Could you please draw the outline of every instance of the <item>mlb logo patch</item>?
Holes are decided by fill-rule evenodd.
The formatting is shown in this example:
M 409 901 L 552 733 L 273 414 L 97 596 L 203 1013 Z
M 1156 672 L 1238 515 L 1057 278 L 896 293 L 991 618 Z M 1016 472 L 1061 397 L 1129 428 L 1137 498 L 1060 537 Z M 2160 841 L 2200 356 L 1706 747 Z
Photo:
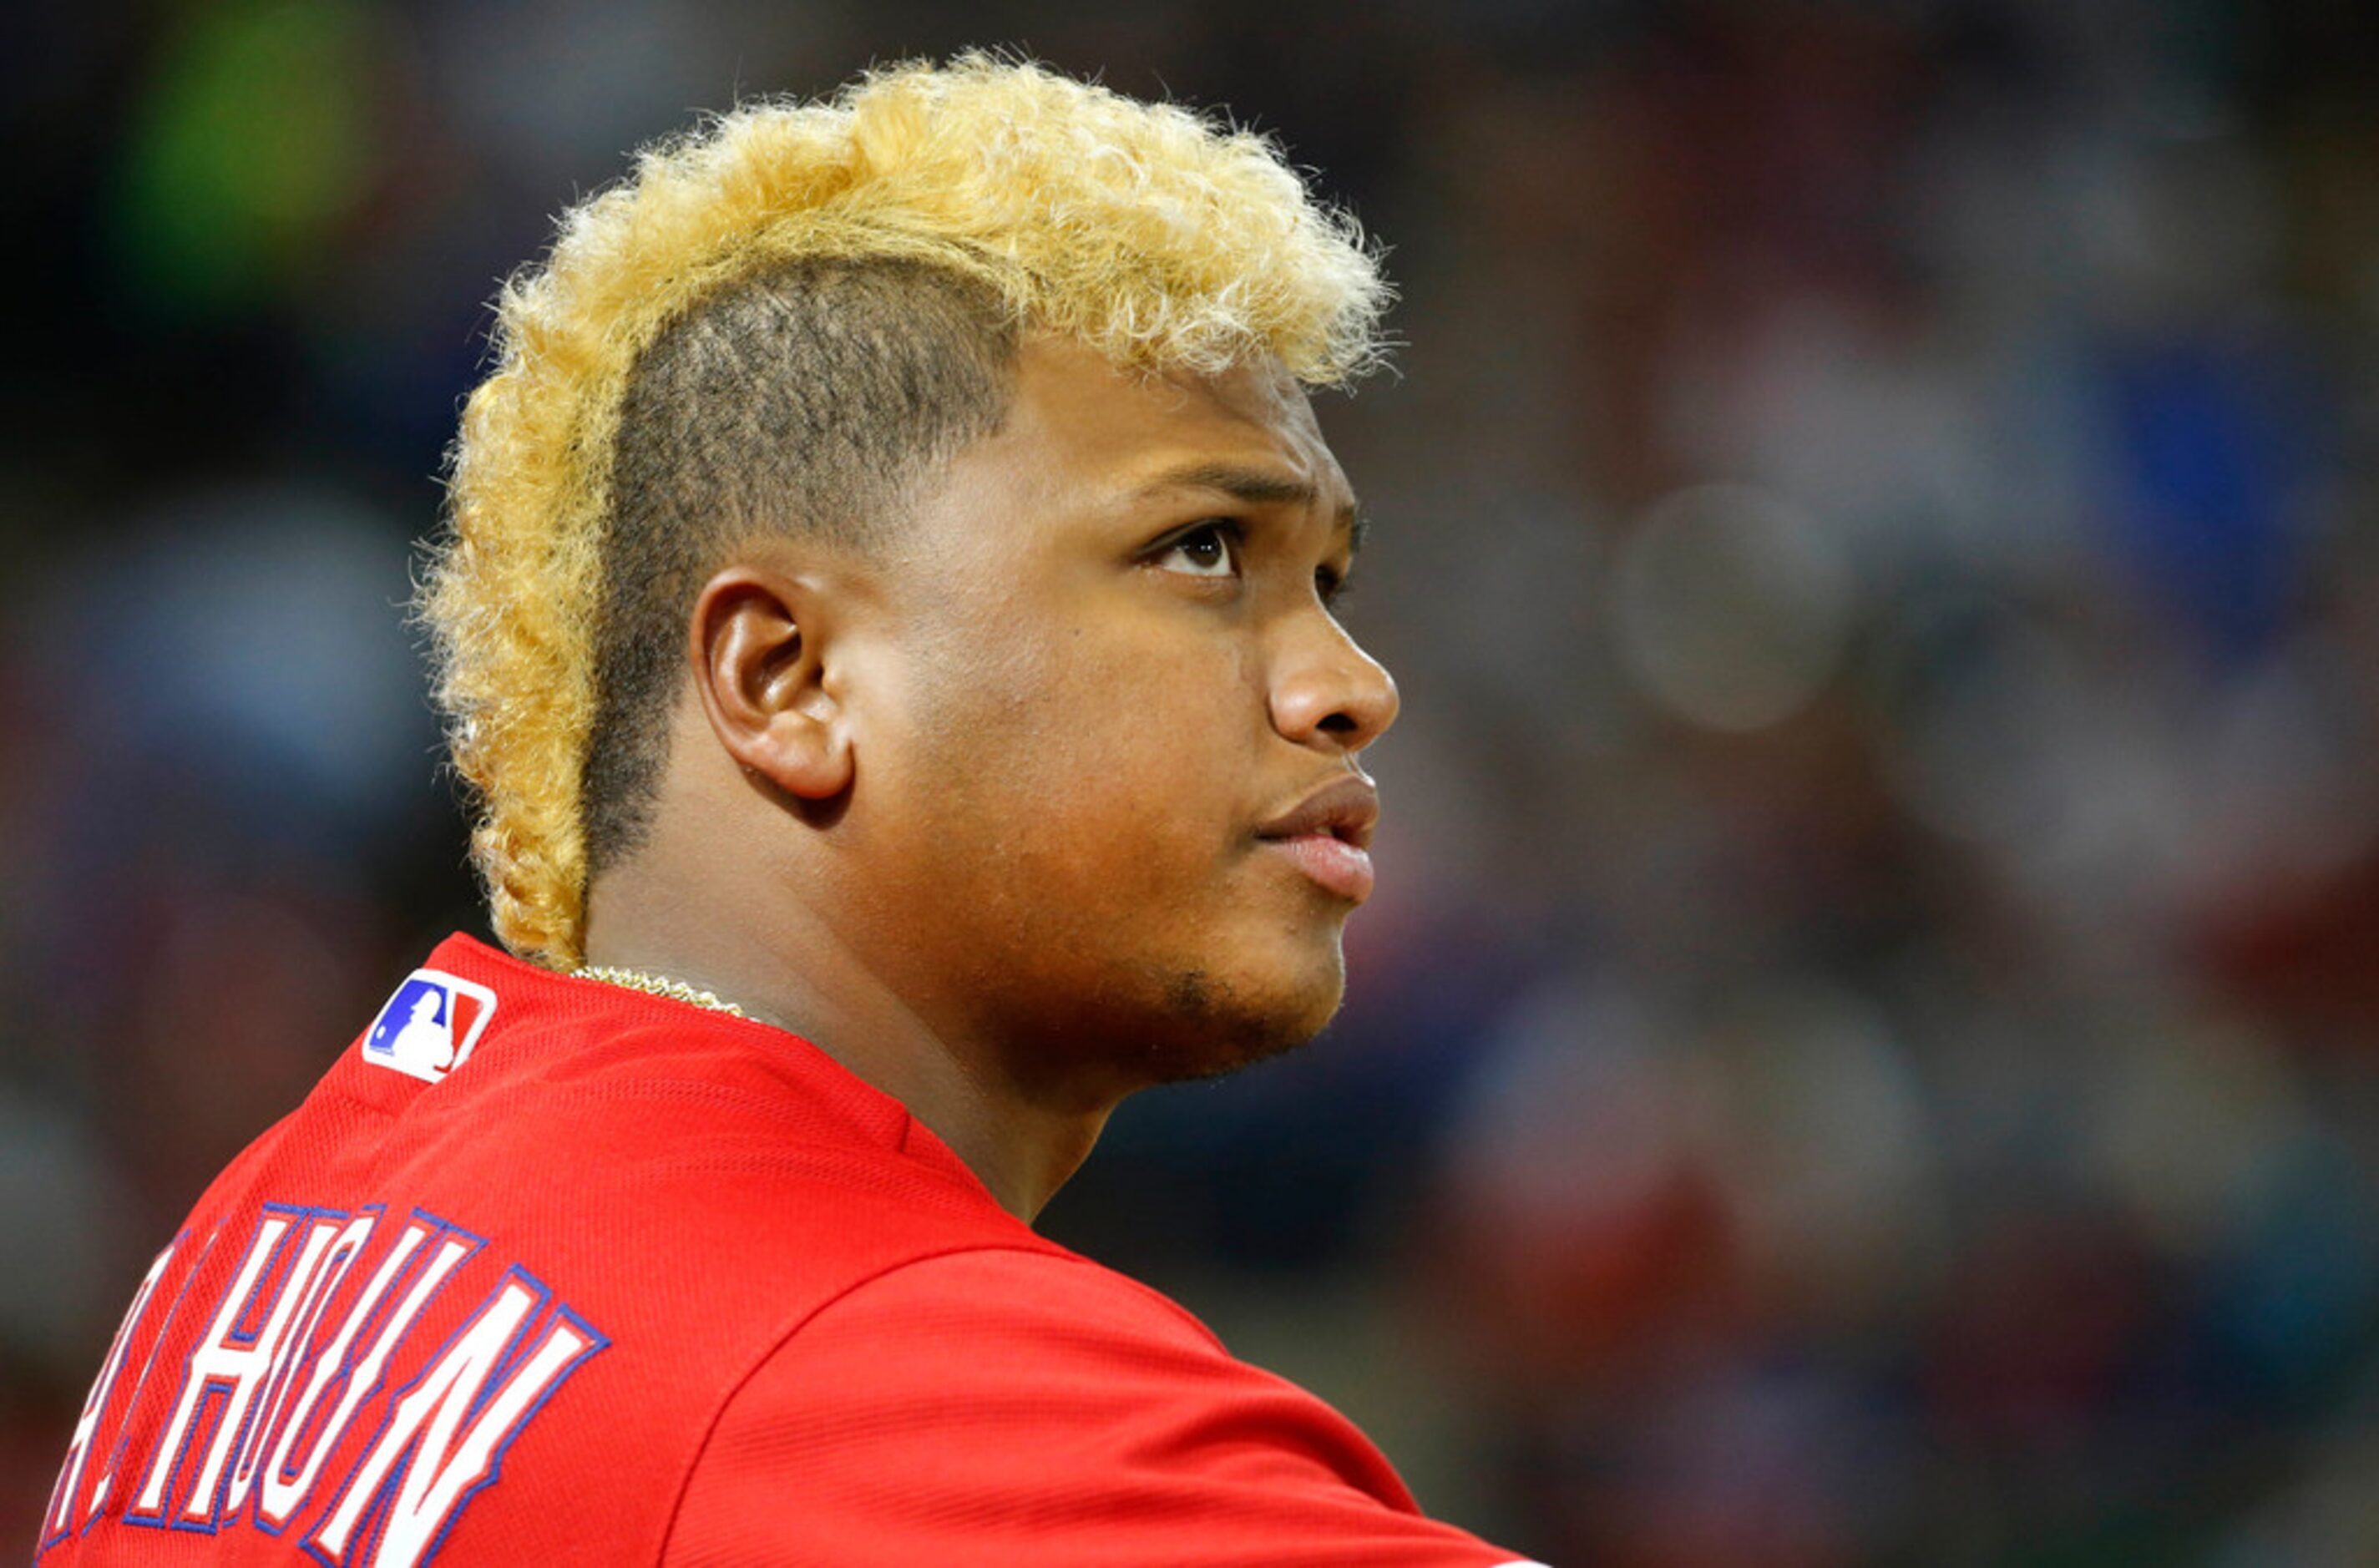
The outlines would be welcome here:
M 415 971 L 385 1003 L 360 1047 L 364 1060 L 435 1083 L 466 1061 L 496 1007 L 496 995 L 489 988 L 443 971 L 423 969 Z

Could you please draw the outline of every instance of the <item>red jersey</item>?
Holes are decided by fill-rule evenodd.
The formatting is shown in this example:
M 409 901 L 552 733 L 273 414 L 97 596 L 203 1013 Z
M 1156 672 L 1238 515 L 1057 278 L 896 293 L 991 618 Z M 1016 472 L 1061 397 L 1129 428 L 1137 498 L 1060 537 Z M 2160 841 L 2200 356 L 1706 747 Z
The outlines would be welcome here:
M 1513 1557 L 1420 1514 L 1384 1459 L 1348 1422 L 1306 1393 L 1238 1361 L 1171 1301 L 1039 1236 L 1000 1208 L 963 1164 L 901 1106 L 798 1037 L 767 1025 L 542 970 L 457 935 L 439 947 L 302 1104 L 230 1164 L 146 1274 L 91 1392 L 44 1518 L 39 1563 L 320 1562 L 336 1568 L 427 1563 L 1346 1564 L 1483 1568 Z

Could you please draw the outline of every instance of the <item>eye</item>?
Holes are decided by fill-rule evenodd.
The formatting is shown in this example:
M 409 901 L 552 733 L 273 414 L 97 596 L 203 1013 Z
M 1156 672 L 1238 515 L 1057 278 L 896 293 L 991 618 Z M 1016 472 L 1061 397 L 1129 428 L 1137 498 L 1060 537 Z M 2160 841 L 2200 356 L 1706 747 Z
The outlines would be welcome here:
M 1314 580 L 1317 596 L 1325 609 L 1336 609 L 1353 585 L 1346 573 L 1334 566 L 1324 565 L 1316 569 Z
M 1237 525 L 1225 519 L 1201 524 L 1160 547 L 1150 560 L 1159 568 L 1191 576 L 1218 579 L 1233 577 L 1238 573 L 1239 534 Z

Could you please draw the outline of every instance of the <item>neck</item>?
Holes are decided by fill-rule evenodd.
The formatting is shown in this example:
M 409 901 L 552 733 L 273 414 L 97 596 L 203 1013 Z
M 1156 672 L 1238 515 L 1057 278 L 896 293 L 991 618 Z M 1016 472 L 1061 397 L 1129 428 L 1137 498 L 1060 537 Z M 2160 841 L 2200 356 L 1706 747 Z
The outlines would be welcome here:
M 929 1019 L 885 982 L 817 911 L 780 892 L 790 879 L 750 865 L 707 868 L 682 862 L 676 870 L 658 841 L 599 879 L 591 892 L 586 961 L 665 976 L 713 993 L 752 1016 L 805 1038 L 863 1080 L 896 1099 L 957 1153 L 1002 1207 L 1029 1224 L 1088 1155 L 1120 1094 L 1073 1094 L 1025 1083 L 1000 1067 L 1000 1054 Z

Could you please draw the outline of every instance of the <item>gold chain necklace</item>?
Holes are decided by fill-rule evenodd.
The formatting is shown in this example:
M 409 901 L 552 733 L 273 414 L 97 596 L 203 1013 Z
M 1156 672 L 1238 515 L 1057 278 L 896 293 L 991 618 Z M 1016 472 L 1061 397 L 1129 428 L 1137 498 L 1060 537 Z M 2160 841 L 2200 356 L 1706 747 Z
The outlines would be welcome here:
M 613 966 L 583 966 L 574 972 L 577 976 L 685 1003 L 695 1007 L 741 1018 L 749 1017 L 740 1006 L 681 980 Z

